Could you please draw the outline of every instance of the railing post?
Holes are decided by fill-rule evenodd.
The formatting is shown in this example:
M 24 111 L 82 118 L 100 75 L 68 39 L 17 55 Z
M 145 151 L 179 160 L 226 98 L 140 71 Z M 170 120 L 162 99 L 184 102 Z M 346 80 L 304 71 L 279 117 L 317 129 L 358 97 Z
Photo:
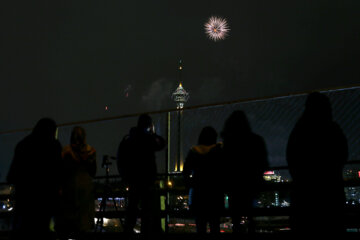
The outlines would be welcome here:
M 166 168 L 166 173 L 165 184 L 165 189 L 167 189 L 168 183 L 170 181 L 170 177 L 169 174 L 171 170 L 171 166 L 170 162 L 171 158 L 171 133 L 171 112 L 167 112 L 166 117 L 167 117 L 166 132 L 167 143 L 166 156 L 165 158 L 166 162 L 165 164 Z M 168 229 L 169 217 L 168 212 L 170 201 L 169 202 L 170 196 L 168 190 L 166 190 L 166 199 L 165 210 L 166 214 L 165 221 L 165 233 L 168 233 Z

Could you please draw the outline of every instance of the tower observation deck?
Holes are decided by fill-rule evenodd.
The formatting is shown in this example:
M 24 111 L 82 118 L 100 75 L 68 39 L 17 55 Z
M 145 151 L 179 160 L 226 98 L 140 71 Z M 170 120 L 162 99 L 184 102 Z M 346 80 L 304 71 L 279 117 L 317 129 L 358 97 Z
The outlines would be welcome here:
M 179 72 L 179 85 L 176 90 L 172 93 L 172 99 L 176 102 L 177 106 L 177 109 L 183 109 L 185 103 L 188 101 L 189 97 L 189 93 L 183 88 L 182 83 L 181 75 L 183 67 L 182 66 L 182 61 L 180 58 L 178 70 Z

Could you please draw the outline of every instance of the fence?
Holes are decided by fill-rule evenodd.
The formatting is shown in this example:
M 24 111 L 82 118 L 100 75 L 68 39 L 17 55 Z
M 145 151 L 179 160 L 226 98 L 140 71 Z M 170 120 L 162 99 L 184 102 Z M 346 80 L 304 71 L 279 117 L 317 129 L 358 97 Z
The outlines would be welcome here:
M 267 190 L 261 193 L 254 205 L 257 213 L 258 231 L 288 231 L 288 221 L 290 201 L 288 190 L 291 183 L 291 177 L 287 169 L 285 151 L 289 135 L 304 108 L 306 93 L 300 93 L 291 95 L 260 99 L 253 99 L 220 104 L 186 108 L 180 113 L 176 109 L 154 112 L 150 113 L 154 121 L 157 133 L 167 139 L 167 150 L 157 153 L 157 158 L 163 215 L 163 227 L 166 232 L 194 232 L 194 222 L 188 213 L 186 200 L 187 194 L 177 171 L 181 170 L 186 155 L 191 146 L 196 144 L 199 133 L 204 126 L 212 126 L 220 133 L 226 119 L 234 110 L 242 110 L 246 113 L 254 132 L 264 137 L 267 146 L 270 171 L 264 176 L 268 181 Z M 349 156 L 348 163 L 344 169 L 344 178 L 348 184 L 345 191 L 347 197 L 348 217 L 348 225 L 350 230 L 358 231 L 360 227 L 356 219 L 360 200 L 360 190 L 358 182 L 360 167 L 358 160 L 360 160 L 360 87 L 350 87 L 323 91 L 329 97 L 332 104 L 334 120 L 339 123 L 347 138 L 349 145 Z M 99 199 L 104 196 L 102 190 L 104 182 L 105 170 L 102 166 L 102 160 L 105 155 L 116 156 L 117 147 L 123 137 L 136 122 L 138 114 L 79 122 L 59 124 L 59 139 L 63 146 L 68 144 L 73 126 L 82 125 L 87 131 L 87 142 L 96 148 L 98 169 L 95 181 L 98 191 L 96 200 L 99 204 Z M 2 165 L 0 174 L 2 182 L 5 182 L 5 177 L 10 164 L 16 143 L 29 133 L 31 129 L 23 129 L 0 133 L 0 141 L 1 145 L 0 158 Z M 105 214 L 98 212 L 97 216 L 104 216 L 108 219 L 115 219 L 123 216 L 122 211 L 114 213 L 111 205 L 115 202 L 123 210 L 126 203 L 126 187 L 121 184 L 114 161 L 109 169 L 113 198 L 108 201 L 109 205 Z M 10 187 L 4 184 L 1 189 L 2 229 L 7 230 L 10 226 L 11 210 Z M 121 231 L 121 221 L 105 220 L 106 231 Z M 221 229 L 225 232 L 231 231 L 231 220 L 225 210 Z

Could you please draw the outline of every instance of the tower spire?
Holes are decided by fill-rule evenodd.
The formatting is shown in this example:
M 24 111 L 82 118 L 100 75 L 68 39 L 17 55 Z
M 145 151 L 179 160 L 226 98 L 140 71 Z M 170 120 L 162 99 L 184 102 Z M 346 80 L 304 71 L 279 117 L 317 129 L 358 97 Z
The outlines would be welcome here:
M 182 71 L 183 67 L 182 64 L 182 60 L 180 57 L 179 62 L 178 70 L 179 74 L 179 86 L 182 86 Z

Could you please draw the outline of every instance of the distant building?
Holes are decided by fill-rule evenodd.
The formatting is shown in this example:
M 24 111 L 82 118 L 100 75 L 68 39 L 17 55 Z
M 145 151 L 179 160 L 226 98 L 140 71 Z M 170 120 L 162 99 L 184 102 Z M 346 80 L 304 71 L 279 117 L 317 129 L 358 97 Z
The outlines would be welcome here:
M 181 75 L 183 67 L 182 65 L 182 61 L 180 58 L 178 70 L 179 72 L 179 85 L 176 90 L 172 93 L 172 98 L 175 102 L 179 111 L 177 112 L 178 120 L 178 131 L 177 135 L 178 135 L 177 153 L 176 160 L 175 171 L 179 172 L 182 171 L 183 165 L 183 142 L 182 117 L 184 104 L 188 101 L 189 97 L 189 93 L 183 88 L 182 83 Z
M 276 171 L 268 171 L 264 172 L 264 173 L 263 177 L 265 181 L 277 182 L 281 182 L 281 175 L 277 174 Z

